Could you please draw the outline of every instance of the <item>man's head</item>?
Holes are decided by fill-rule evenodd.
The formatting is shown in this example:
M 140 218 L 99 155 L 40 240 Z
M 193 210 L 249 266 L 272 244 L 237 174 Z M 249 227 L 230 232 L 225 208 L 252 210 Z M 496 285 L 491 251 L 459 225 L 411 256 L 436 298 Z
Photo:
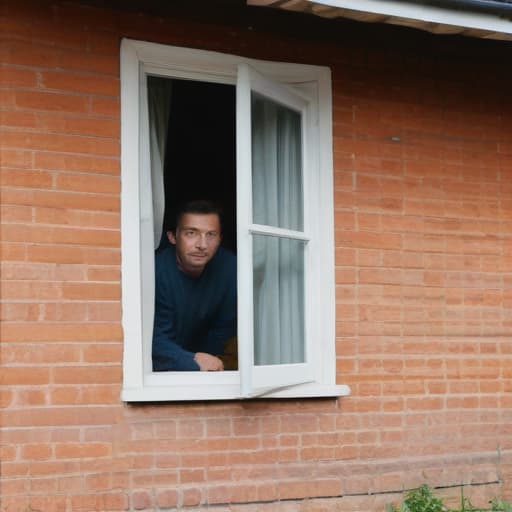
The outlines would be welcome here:
M 167 236 L 171 244 L 176 245 L 176 255 L 178 267 L 185 273 L 193 277 L 199 277 L 207 263 L 213 258 L 221 242 L 222 237 L 221 230 L 221 209 L 211 201 L 198 200 L 185 203 L 178 209 L 176 216 L 175 229 L 167 231 Z

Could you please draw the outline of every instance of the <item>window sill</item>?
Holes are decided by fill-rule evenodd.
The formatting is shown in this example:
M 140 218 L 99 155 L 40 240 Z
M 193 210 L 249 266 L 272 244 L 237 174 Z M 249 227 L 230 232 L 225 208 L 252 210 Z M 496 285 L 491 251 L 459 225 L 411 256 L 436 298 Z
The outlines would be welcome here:
M 265 394 L 256 395 L 252 397 L 241 397 L 240 392 L 239 376 L 238 372 L 226 372 L 220 382 L 212 384 L 212 373 L 187 372 L 182 374 L 165 375 L 167 377 L 185 378 L 179 385 L 175 383 L 165 385 L 154 381 L 163 380 L 164 375 L 157 375 L 157 379 L 151 379 L 155 374 L 150 375 L 148 380 L 153 380 L 154 382 L 138 388 L 123 388 L 121 395 L 122 401 L 129 402 L 189 401 L 222 400 L 238 400 L 248 398 L 322 398 L 346 396 L 350 395 L 350 388 L 346 385 L 328 385 L 313 383 L 298 385 L 271 391 Z M 195 377 L 196 383 L 191 382 L 191 375 Z

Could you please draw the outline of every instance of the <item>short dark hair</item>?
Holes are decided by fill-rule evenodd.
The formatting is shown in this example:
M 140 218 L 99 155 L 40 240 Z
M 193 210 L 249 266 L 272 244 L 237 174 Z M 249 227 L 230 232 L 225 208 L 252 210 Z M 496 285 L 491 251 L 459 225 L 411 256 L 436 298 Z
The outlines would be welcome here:
M 180 220 L 183 215 L 188 213 L 197 214 L 215 214 L 218 216 L 221 227 L 223 223 L 223 210 L 220 204 L 212 200 L 200 199 L 191 200 L 180 203 L 176 207 L 172 225 L 170 227 L 169 231 L 175 232 Z

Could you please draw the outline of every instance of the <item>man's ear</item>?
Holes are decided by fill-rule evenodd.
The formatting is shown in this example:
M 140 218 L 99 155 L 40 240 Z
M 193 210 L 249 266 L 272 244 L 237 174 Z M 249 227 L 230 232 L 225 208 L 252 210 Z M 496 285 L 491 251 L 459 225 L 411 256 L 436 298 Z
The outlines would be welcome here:
M 171 231 L 167 231 L 166 234 L 168 239 L 171 244 L 176 245 L 176 238 L 175 233 Z

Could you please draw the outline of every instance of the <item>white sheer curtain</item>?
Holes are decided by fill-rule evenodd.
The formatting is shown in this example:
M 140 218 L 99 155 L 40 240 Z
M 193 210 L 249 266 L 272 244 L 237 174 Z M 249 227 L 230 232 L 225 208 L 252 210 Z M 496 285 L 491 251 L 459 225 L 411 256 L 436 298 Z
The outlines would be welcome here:
M 261 235 L 255 235 L 253 239 L 254 301 L 254 360 L 256 365 L 266 365 L 304 362 L 304 242 L 290 238 Z M 253 93 L 252 105 L 253 223 L 299 231 L 303 231 L 303 204 L 301 146 L 301 118 L 298 113 Z
M 153 222 L 154 244 L 155 249 L 159 246 L 162 233 L 165 205 L 164 172 L 166 146 L 171 97 L 172 81 L 169 79 L 149 76 L 148 79 L 148 99 L 151 177 L 153 209 Z

